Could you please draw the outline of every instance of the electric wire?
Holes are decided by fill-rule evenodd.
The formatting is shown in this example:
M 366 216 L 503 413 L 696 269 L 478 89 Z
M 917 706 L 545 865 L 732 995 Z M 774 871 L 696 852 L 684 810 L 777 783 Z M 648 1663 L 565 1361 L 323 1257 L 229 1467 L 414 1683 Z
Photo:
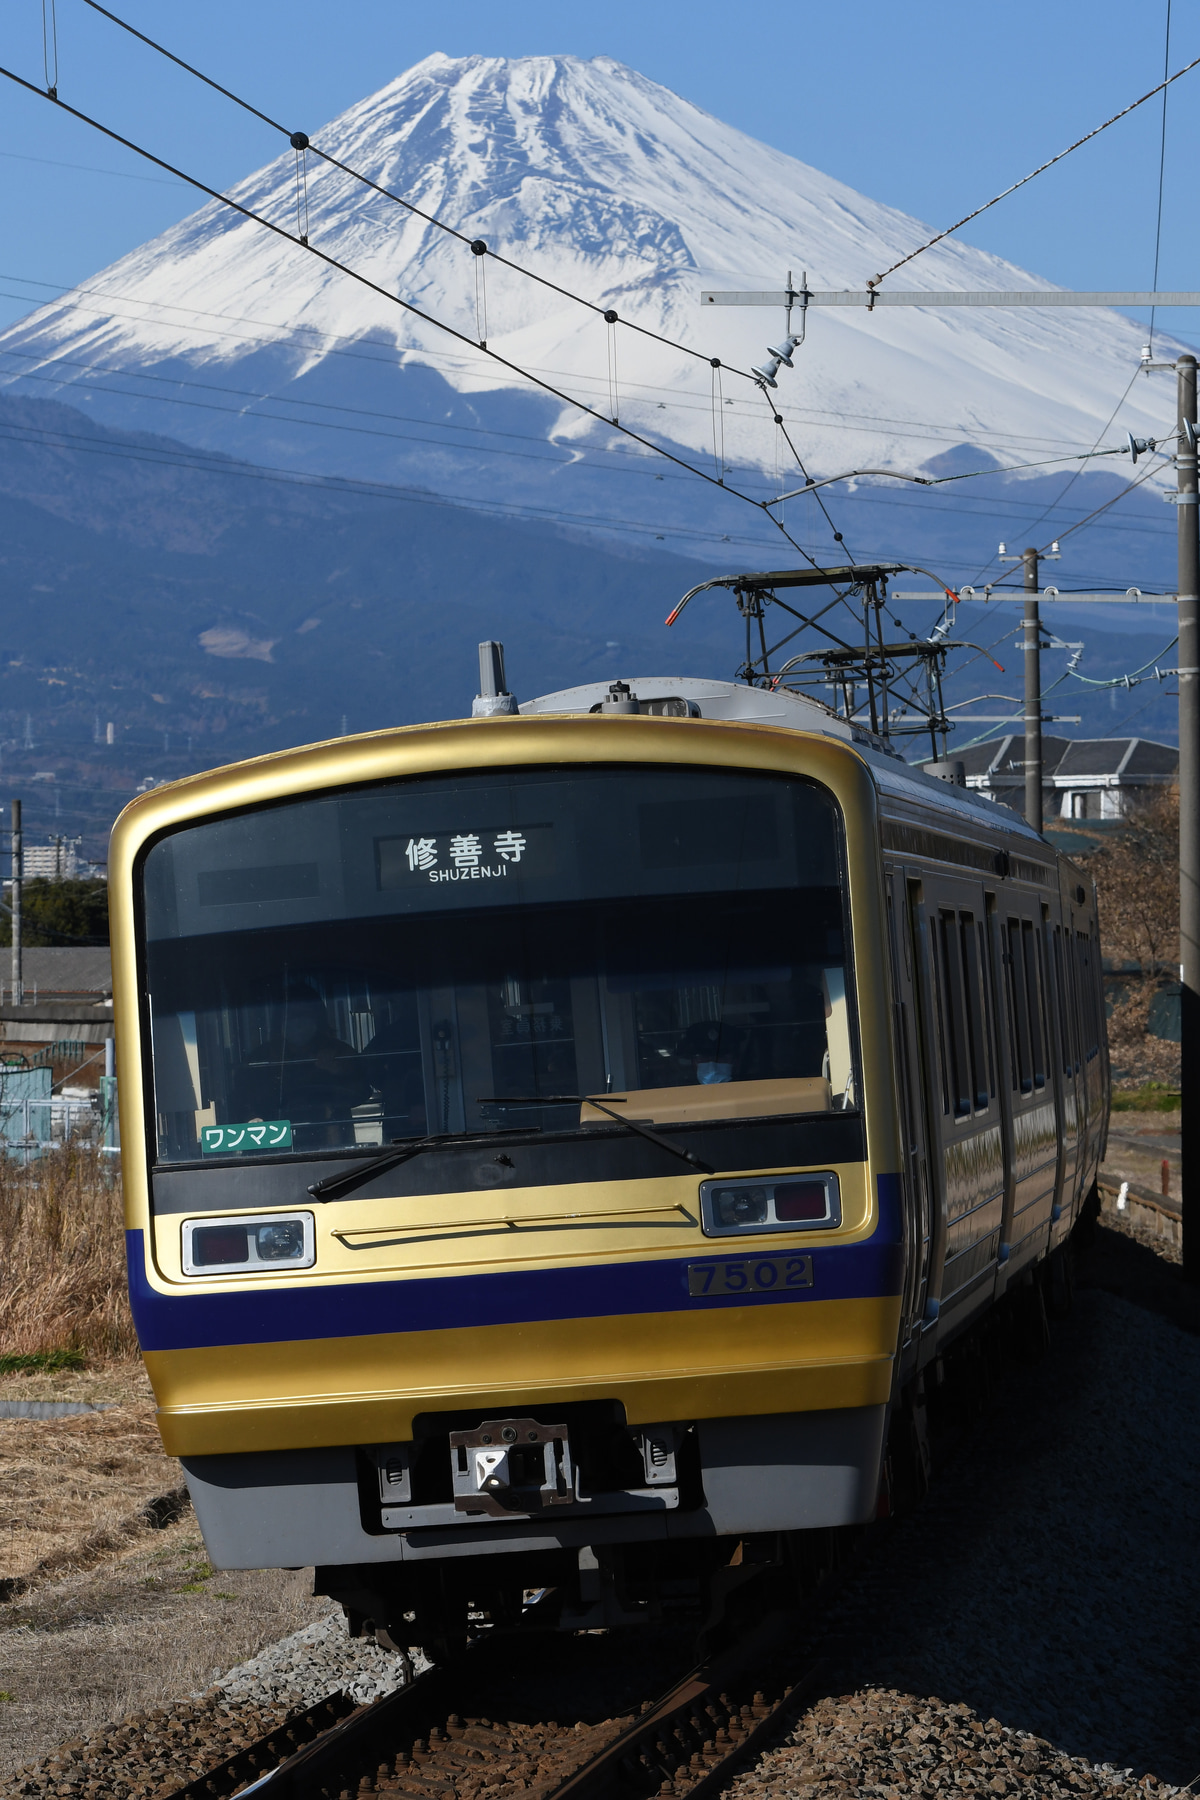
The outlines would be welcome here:
M 39 371 L 18 372 L 17 380 L 41 382 L 70 393 L 73 389 L 120 396 L 165 405 L 214 410 L 240 420 L 258 420 L 359 435 L 377 436 L 400 443 L 429 443 L 468 455 L 508 455 L 522 460 L 543 461 L 555 467 L 570 467 L 585 459 L 598 473 L 649 475 L 651 460 L 642 452 L 629 450 L 624 446 L 590 447 L 582 460 L 577 451 L 563 458 L 484 443 L 455 443 L 410 432 L 376 431 L 369 427 L 256 410 L 240 405 L 225 407 L 171 393 L 149 393 L 47 372 L 61 367 L 101 376 L 129 377 L 129 371 L 58 356 Z M 542 436 L 424 418 L 338 403 L 330 403 L 179 377 L 160 376 L 138 371 L 135 380 L 174 390 L 181 387 L 247 401 L 419 426 L 426 430 L 546 446 L 551 451 L 557 443 Z M 42 362 L 38 353 L 0 347 L 0 355 Z M 645 467 L 615 468 L 597 460 L 602 457 L 622 458 Z M 685 483 L 689 474 L 669 472 L 654 478 Z M 873 504 L 897 504 L 873 491 Z M 329 481 L 358 478 L 330 476 Z
M 1200 64 L 1199 56 L 1123 109 L 998 194 L 891 265 L 865 284 L 872 291 L 891 275 L 1025 185 L 1128 115 Z M 87 4 L 94 4 L 96 0 L 87 0 Z
M 778 520 L 773 519 L 756 499 L 716 479 L 703 470 L 623 424 L 608 422 L 600 412 L 490 348 L 479 346 L 454 326 L 395 294 L 315 245 L 301 246 L 295 235 L 249 208 L 168 162 L 60 99 L 53 103 L 77 119 L 198 189 L 254 224 L 289 242 L 410 314 L 484 355 L 557 399 L 651 450 L 708 484 L 762 511 L 784 538 L 815 567 L 816 563 Z M 40 88 L 0 65 L 0 75 L 27 91 L 44 99 Z
M 207 185 L 168 164 L 115 133 L 76 109 L 67 107 L 69 112 L 132 150 L 137 154 L 142 155 L 189 185 L 193 186 L 208 194 L 211 198 L 216 199 L 229 206 L 249 219 L 282 236 L 305 247 L 309 247 L 307 230 L 302 227 L 307 227 L 307 201 L 306 184 L 303 193 L 303 217 L 301 213 L 301 160 L 309 147 L 309 140 L 302 134 L 287 134 L 293 143 L 297 156 L 297 232 L 295 237 L 275 226 L 269 221 L 256 214 L 249 208 L 241 206 L 238 202 L 230 200 L 227 196 L 218 193 Z M 159 45 L 118 18 L 105 8 L 98 5 L 95 0 L 86 0 L 86 3 L 135 36 L 141 39 L 157 51 L 186 69 L 198 78 L 224 94 L 240 106 L 251 112 L 280 132 L 285 132 L 285 128 L 263 114 L 207 77 L 187 64 Z M 610 404 L 612 416 L 611 423 L 626 435 L 649 450 L 665 457 L 690 474 L 704 480 L 712 481 L 703 471 L 687 463 L 685 459 L 678 457 L 637 433 L 631 432 L 625 427 L 620 426 L 617 417 L 617 407 L 615 390 L 616 374 L 613 365 L 613 353 L 610 351 Z M 391 295 L 374 283 L 337 259 L 318 251 L 323 261 L 336 268 L 341 272 L 349 275 L 363 284 L 412 313 L 464 342 L 471 342 L 452 327 L 395 296 Z M 352 177 L 363 182 L 395 203 L 403 206 L 464 242 L 470 242 L 465 236 L 432 215 L 426 214 L 409 202 L 374 183 L 348 165 L 314 147 L 314 153 Z M 1166 86 L 1188 70 L 1183 68 L 1174 76 L 1168 77 L 1160 87 L 1133 104 L 1077 143 L 1040 168 L 1004 192 L 1011 193 L 1041 172 L 1082 144 L 1134 109 L 1155 92 L 1162 91 L 1164 96 L 1164 157 L 1165 155 L 1165 120 Z M 509 369 L 553 394 L 557 398 L 595 418 L 601 417 L 595 410 L 572 396 L 561 393 L 550 384 L 539 380 L 528 371 L 504 358 L 496 356 L 496 360 Z M 564 289 L 531 271 L 527 270 L 505 258 L 499 258 L 518 271 L 541 283 L 597 312 L 601 311 L 600 307 Z M 807 483 L 810 479 L 798 451 L 784 425 L 781 415 L 774 412 L 774 406 L 763 388 L 763 394 L 771 408 L 776 426 L 783 429 L 783 434 L 801 471 L 804 475 Z M 686 351 L 689 355 L 698 356 L 702 354 L 665 337 L 662 334 L 651 332 L 645 328 L 633 325 L 631 321 L 621 321 L 662 343 L 667 344 L 676 349 Z M 815 567 L 816 563 L 786 530 L 781 521 L 775 519 L 768 511 L 767 515 L 790 543 Z M 749 496 L 727 487 L 724 481 L 722 473 L 713 484 L 720 486 L 735 496 L 761 508 L 766 511 L 764 503 L 755 501 Z M 921 248 L 928 248 L 945 236 L 958 229 L 971 218 L 978 216 L 981 211 L 988 210 L 986 206 L 976 212 L 941 234 Z M 941 478 L 937 481 L 925 481 L 923 485 L 936 485 L 943 481 L 967 479 L 974 475 L 998 472 L 994 470 L 982 471 L 971 471 L 962 475 Z M 840 543 L 844 541 L 842 534 L 836 530 L 820 495 L 815 495 L 836 541 Z M 921 252 L 918 250 L 876 278 L 876 282 L 868 285 L 873 286 L 881 280 Z M 616 314 L 607 309 L 604 314 L 606 324 L 610 327 L 610 345 L 612 341 L 611 327 L 618 322 Z M 20 77 L 7 70 L 0 71 L 19 84 L 36 92 L 32 85 L 23 81 Z M 838 600 L 845 603 L 847 599 L 847 595 L 838 595 L 836 600 L 830 604 L 837 604 Z M 1112 454 L 1115 452 L 1099 452 L 1094 450 L 1086 455 L 1105 454 Z M 1161 226 L 1161 178 L 1160 180 L 1159 212 Z M 719 366 L 716 359 L 708 359 L 714 368 Z M 486 341 L 479 346 L 494 357 L 495 353 L 486 351 Z M 1106 509 L 1103 507 L 1096 510 L 1089 518 Z M 1129 484 L 1130 488 L 1140 485 L 1140 481 Z M 1034 466 L 1042 466 L 1037 464 L 1028 464 L 1015 467 Z M 744 375 L 744 371 L 734 369 L 733 372 Z M 471 247 L 479 252 L 475 243 L 471 243 Z M 1168 32 L 1169 30 L 1169 0 L 1168 1 Z M 997 202 L 994 200 L 986 204 L 989 206 Z M 996 197 L 997 200 L 1006 196 L 1003 194 Z M 1046 462 L 1062 459 L 1045 459 Z M 480 335 L 485 338 L 486 329 Z M 1193 62 L 1188 68 L 1196 66 Z M 1079 529 L 1078 525 L 1070 529 Z M 1195 61 L 1200 62 L 1200 57 Z M 1082 520 L 1080 524 L 1087 522 Z M 49 77 L 49 66 L 47 72 Z
M 131 323 L 162 317 L 161 307 L 172 313 L 188 313 L 200 320 L 219 319 L 281 334 L 276 341 L 311 338 L 323 341 L 325 353 L 376 364 L 396 355 L 396 344 L 373 339 L 330 332 L 319 327 L 256 320 L 161 302 L 157 311 L 133 295 L 43 281 L 12 274 L 0 274 L 0 280 L 14 280 L 27 286 L 46 287 L 68 297 L 64 303 L 79 311 Z M 1020 446 L 1050 446 L 1055 440 L 1044 440 L 1021 434 L 1002 432 L 966 423 L 944 426 L 931 421 L 897 419 L 889 415 L 855 414 L 792 406 L 791 411 L 800 423 L 820 426 L 826 420 L 836 423 L 839 430 L 875 432 L 881 427 L 891 427 L 895 435 L 944 444 L 953 439 L 958 443 L 967 432 Z M 626 378 L 625 388 L 634 387 L 649 394 L 662 393 L 669 395 L 671 405 L 681 410 L 703 411 L 709 403 L 696 396 L 652 384 L 632 383 Z M 85 305 L 75 296 L 82 295 L 143 307 L 142 314 L 127 315 Z M 238 341 L 255 341 L 236 333 L 173 318 L 168 321 L 173 329 L 203 330 L 212 336 L 226 336 Z M 468 367 L 468 360 L 424 346 L 417 353 L 423 358 Z M 0 289 L 4 296 L 28 302 L 29 296 Z M 376 348 L 387 353 L 384 357 L 360 354 L 362 349 Z M 573 372 L 541 367 L 541 373 L 568 375 Z M 749 402 L 725 400 L 726 405 L 742 408 Z M 149 177 L 129 177 L 133 179 L 155 180 Z M 587 377 L 576 377 L 586 383 Z
M 504 455 L 566 469 L 585 461 L 598 472 L 625 475 L 649 475 L 649 467 L 608 468 L 596 458 L 620 454 L 616 448 L 590 447 L 585 456 L 543 454 L 487 444 L 457 444 L 440 437 L 425 437 L 413 432 L 389 431 L 327 419 L 312 419 L 218 404 L 169 394 L 145 393 L 99 381 L 94 382 L 37 371 L 19 371 L 17 380 L 40 382 L 61 390 L 106 394 L 148 402 L 217 412 L 242 421 L 280 422 L 293 426 L 380 438 L 399 443 L 423 443 L 472 455 Z M 136 380 L 159 381 L 166 386 L 187 386 L 257 402 L 292 405 L 423 426 L 430 430 L 487 436 L 544 445 L 548 452 L 560 447 L 553 440 L 466 424 L 453 423 L 307 400 L 289 401 L 286 397 L 134 372 Z M 128 378 L 130 371 L 92 368 L 92 372 Z M 628 464 L 650 463 L 649 457 L 625 455 Z M 660 478 L 680 482 L 690 480 L 685 473 Z M 0 356 L 25 354 L 0 347 Z M 58 366 L 59 358 L 49 368 Z
M 1120 491 L 1083 518 L 1059 533 L 1058 542 L 1079 530 L 1140 487 L 1153 475 L 1161 472 L 1160 466 L 1152 461 L 1143 475 L 1133 479 Z M 1157 452 L 1157 457 L 1161 460 L 1167 460 L 1165 452 Z
M 86 5 L 283 136 L 297 148 L 311 149 L 314 155 L 346 175 L 474 250 L 483 240 L 472 237 L 378 183 L 313 142 L 304 132 L 294 132 L 103 6 L 96 0 L 83 0 Z M 599 315 L 609 324 L 620 323 L 630 330 L 699 360 L 711 361 L 705 353 L 614 313 L 610 308 L 586 298 L 484 245 L 482 254 Z M 728 363 L 723 365 L 750 382 L 756 380 L 750 373 Z M 295 144 L 297 139 L 304 139 L 303 146 Z
M 1156 225 L 1154 268 L 1151 291 L 1157 292 L 1160 255 L 1165 168 L 1167 105 L 1167 93 L 1164 85 L 1162 100 L 1162 109 Z M 1169 70 L 1171 23 L 1171 0 L 1166 0 L 1165 21 L 1164 78 Z M 1148 337 L 1148 346 L 1152 354 L 1156 309 L 1151 307 Z
M 1153 475 L 1161 472 L 1161 461 L 1167 453 L 1156 452 L 1142 475 L 1136 477 L 1114 495 L 1070 526 L 1060 529 L 1054 541 L 1060 542 L 1094 520 L 1134 490 L 1139 488 Z M 1075 471 L 1060 497 L 1048 505 L 1029 526 L 1030 536 L 1051 513 L 1060 509 L 1063 499 L 1083 471 Z M 1101 436 L 1108 430 L 1128 395 L 1139 371 L 1135 370 L 1134 375 L 1102 431 Z M 992 556 L 977 572 L 972 579 L 972 585 L 983 578 L 996 559 Z M 993 591 L 1016 578 L 1015 572 L 990 585 Z M 1042 552 L 1050 547 L 1044 544 Z
M 1174 697 L 1169 693 L 1156 697 L 1153 693 L 1128 713 L 1113 726 L 1106 735 L 1110 737 L 1116 737 L 1124 727 L 1148 708 L 1158 697 L 1167 698 Z
M 56 0 L 42 0 L 42 28 L 45 89 L 48 97 L 56 98 L 58 78 L 58 54 L 56 20 Z
M 544 445 L 546 449 L 571 448 L 545 436 L 397 413 L 254 390 L 248 390 L 176 376 L 167 377 L 63 357 L 43 358 L 40 354 L 0 346 L 0 356 L 41 362 L 41 370 L 15 372 L 16 381 L 35 381 L 69 392 L 76 390 L 124 397 L 143 402 L 215 411 L 240 420 L 272 422 L 355 435 L 375 436 L 398 442 L 427 443 L 473 455 L 507 455 L 526 460 L 541 461 L 560 468 L 585 462 L 599 473 L 648 474 L 652 458 L 621 445 L 587 446 L 584 455 L 576 448 L 565 456 L 507 449 L 489 444 L 453 443 L 442 437 L 424 437 L 412 432 L 392 432 L 325 419 L 314 419 L 184 398 L 177 393 L 144 393 L 135 388 L 116 387 L 107 381 L 89 381 L 74 375 L 59 376 L 49 371 L 59 368 L 155 384 L 172 390 L 183 387 L 247 401 L 420 426 L 426 430 Z M 924 487 L 999 471 L 971 471 L 961 477 L 933 478 L 904 477 L 893 471 L 878 471 L 893 479 L 914 480 Z M 646 465 L 643 469 L 611 467 L 598 459 L 612 457 Z M 654 477 L 682 483 L 690 478 L 688 473 Z M 881 495 L 871 490 L 872 503 L 885 503 Z M 1047 463 L 1070 460 L 1064 457 L 1040 460 Z M 1033 522 L 1036 528 L 1047 508 Z M 1041 464 L 1012 465 L 1017 469 Z
M 619 429 L 617 393 L 617 352 L 615 326 L 619 323 L 645 337 L 719 368 L 720 360 L 630 320 L 622 319 L 616 311 L 589 300 L 491 249 L 481 238 L 470 238 L 435 215 L 428 213 L 318 146 L 303 132 L 292 132 L 143 33 L 95 0 L 84 0 L 88 6 L 284 136 L 302 157 L 311 146 L 313 154 L 367 187 L 466 244 L 481 261 L 491 253 L 498 262 L 600 315 L 608 327 L 608 354 L 611 424 Z M 726 363 L 732 372 L 759 386 L 770 404 L 764 384 L 751 373 Z M 818 502 L 837 543 L 845 541 L 834 526 L 823 500 Z M 479 336 L 480 347 L 486 351 L 486 328 Z M 717 479 L 717 485 L 725 485 L 723 472 Z M 307 245 L 308 236 L 306 229 L 300 240 Z M 781 522 L 775 521 L 779 529 L 788 535 Z
M 444 496 L 423 487 L 406 488 L 398 484 L 372 483 L 351 477 L 328 477 L 235 462 L 218 453 L 206 460 L 203 452 L 189 452 L 185 455 L 150 454 L 146 449 L 131 450 L 73 433 L 61 432 L 58 436 L 69 441 L 59 444 L 42 428 L 13 428 L 7 421 L 0 421 L 0 440 L 59 448 L 78 448 L 81 454 L 103 455 L 218 476 L 318 489 L 337 494 L 385 499 L 476 512 L 486 512 L 516 519 L 532 518 L 572 526 L 624 530 L 685 540 L 733 541 L 730 536 L 697 528 L 609 518 L 601 515 L 465 496 Z M 751 547 L 763 547 L 763 540 L 739 535 L 737 541 Z
M 1157 668 L 1160 659 L 1179 642 L 1177 634 L 1161 651 L 1138 668 L 1123 676 L 1101 680 L 1084 676 L 1074 669 L 1068 670 L 1068 674 L 1085 685 L 1097 688 L 1131 687 L 1140 683 L 1146 669 Z
M 16 160 L 79 172 L 95 173 L 110 177 L 133 180 L 154 185 L 178 187 L 181 183 L 129 172 L 100 168 L 93 165 L 84 165 L 9 151 L 0 151 L 0 156 L 7 160 Z

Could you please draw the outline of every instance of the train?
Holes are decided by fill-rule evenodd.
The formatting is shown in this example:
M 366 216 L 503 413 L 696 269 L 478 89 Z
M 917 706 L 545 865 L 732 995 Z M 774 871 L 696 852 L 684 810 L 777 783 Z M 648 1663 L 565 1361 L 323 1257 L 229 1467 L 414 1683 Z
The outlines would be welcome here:
M 114 826 L 110 862 L 115 1019 L 131 1306 L 167 1452 L 180 1459 L 212 1566 L 316 1569 L 316 1590 L 342 1604 L 352 1633 L 443 1658 L 487 1628 L 529 1620 L 563 1632 L 717 1616 L 753 1571 L 794 1569 L 813 1543 L 876 1516 L 888 1477 L 888 1438 L 951 1346 L 1053 1267 L 1095 1195 L 1110 1099 L 1096 899 L 1092 883 L 1014 811 L 909 764 L 886 741 L 803 694 L 772 684 L 670 677 L 593 682 L 517 705 L 500 673 L 464 719 L 372 732 L 260 757 L 139 794 Z

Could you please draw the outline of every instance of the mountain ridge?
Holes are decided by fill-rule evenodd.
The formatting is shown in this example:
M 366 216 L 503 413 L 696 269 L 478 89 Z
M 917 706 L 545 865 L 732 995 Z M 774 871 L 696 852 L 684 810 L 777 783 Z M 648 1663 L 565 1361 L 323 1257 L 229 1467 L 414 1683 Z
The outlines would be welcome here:
M 725 494 L 645 489 L 648 464 L 604 424 L 514 382 L 471 347 L 456 344 L 292 246 L 211 203 L 101 273 L 89 298 L 69 293 L 0 334 L 0 379 L 19 393 L 47 380 L 106 422 L 126 428 L 159 417 L 172 437 L 241 457 L 336 475 L 408 481 L 482 501 L 490 493 L 528 505 L 549 480 L 602 532 L 617 495 L 636 494 L 638 518 L 695 530 L 717 518 L 717 541 L 747 509 Z M 358 102 L 312 136 L 468 234 L 623 316 L 746 369 L 780 333 L 783 318 L 766 309 L 700 310 L 701 286 L 780 286 L 788 264 L 818 287 L 857 286 L 928 233 L 925 225 L 746 135 L 610 58 L 450 58 L 437 53 Z M 795 467 L 772 422 L 777 406 L 811 469 L 826 473 L 863 464 L 911 471 L 964 441 L 989 451 L 1002 466 L 1091 446 L 1136 365 L 1142 327 L 1114 313 L 814 310 L 804 345 L 770 401 L 735 375 L 616 327 L 461 243 L 308 157 L 307 204 L 311 241 L 603 412 L 765 499 Z M 553 474 L 458 443 L 435 451 L 356 434 L 348 409 L 334 432 L 328 414 L 370 400 L 377 409 L 458 421 L 464 433 L 531 429 L 570 458 Z M 955 239 L 925 254 L 902 278 L 915 288 L 1049 287 L 1042 278 Z M 296 229 L 296 159 L 289 149 L 229 190 L 286 228 Z M 207 414 L 179 386 L 202 377 L 261 390 L 288 419 L 270 418 L 264 402 Z M 1135 385 L 1120 421 L 1140 435 L 1160 434 L 1162 405 L 1148 383 Z M 832 540 L 821 513 L 809 500 L 795 517 L 805 542 L 820 553 Z

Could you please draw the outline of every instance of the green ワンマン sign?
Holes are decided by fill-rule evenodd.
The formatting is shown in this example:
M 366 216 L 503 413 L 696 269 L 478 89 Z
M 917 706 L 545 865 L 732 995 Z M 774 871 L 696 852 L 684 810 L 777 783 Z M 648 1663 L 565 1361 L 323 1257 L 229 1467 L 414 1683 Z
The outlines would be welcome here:
M 201 1146 L 203 1155 L 230 1154 L 279 1149 L 290 1149 L 292 1145 L 292 1126 L 289 1120 L 266 1121 L 257 1120 L 244 1123 L 209 1126 L 201 1128 Z

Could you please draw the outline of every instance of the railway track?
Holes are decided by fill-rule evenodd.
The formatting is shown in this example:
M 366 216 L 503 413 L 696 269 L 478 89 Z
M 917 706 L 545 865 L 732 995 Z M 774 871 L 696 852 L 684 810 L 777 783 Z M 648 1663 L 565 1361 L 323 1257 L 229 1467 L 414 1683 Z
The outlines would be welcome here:
M 788 1658 L 797 1623 L 795 1614 L 774 1613 L 733 1646 L 680 1676 L 660 1697 L 608 1710 L 601 1702 L 581 1717 L 564 1720 L 564 1676 L 602 1698 L 622 1652 L 593 1638 L 579 1640 L 568 1672 L 561 1641 L 497 1635 L 448 1667 L 431 1670 L 395 1693 L 349 1711 L 342 1695 L 316 1708 L 173 1793 L 171 1800 L 209 1800 L 249 1791 L 265 1800 L 354 1800 L 358 1796 L 388 1796 L 395 1800 L 516 1800 L 647 1800 L 652 1794 L 702 1800 L 720 1792 L 741 1766 L 784 1729 L 810 1692 L 817 1668 Z M 311 1732 L 311 1738 L 278 1760 L 289 1731 L 292 1743 Z

